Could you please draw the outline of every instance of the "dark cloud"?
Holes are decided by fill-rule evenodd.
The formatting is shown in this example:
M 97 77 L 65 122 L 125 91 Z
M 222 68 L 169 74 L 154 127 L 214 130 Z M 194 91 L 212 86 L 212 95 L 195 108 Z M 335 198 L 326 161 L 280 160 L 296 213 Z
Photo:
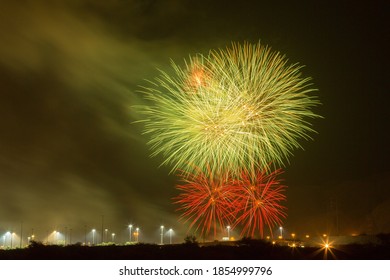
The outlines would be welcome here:
M 388 223 L 384 214 L 389 197 L 387 175 L 388 137 L 382 132 L 387 125 L 388 113 L 385 107 L 388 90 L 383 61 L 387 56 L 383 43 L 388 36 L 384 30 L 384 5 L 378 1 L 365 7 L 341 1 L 337 5 L 310 3 L 306 5 L 224 1 L 85 1 L 3 1 L 0 11 L 0 132 L 0 232 L 18 228 L 21 221 L 42 234 L 55 228 L 73 227 L 81 235 L 85 228 L 100 227 L 102 214 L 107 227 L 121 231 L 129 221 L 141 226 L 150 241 L 157 241 L 155 231 L 161 223 L 178 227 L 183 235 L 186 228 L 177 222 L 178 215 L 171 204 L 176 178 L 168 174 L 169 168 L 159 166 L 161 159 L 150 157 L 141 125 L 132 123 L 140 118 L 131 107 L 143 102 L 137 87 L 157 74 L 156 67 L 169 70 L 169 57 L 179 62 L 188 55 L 224 47 L 232 41 L 261 41 L 286 54 L 292 63 L 299 61 L 306 65 L 305 74 L 313 76 L 323 105 L 318 110 L 326 119 L 314 121 L 314 126 L 319 132 L 314 142 L 302 143 L 306 151 L 297 151 L 285 172 L 290 210 L 287 225 L 298 230 L 310 226 L 322 231 L 327 218 L 327 207 L 332 197 L 337 197 L 341 217 L 350 221 L 342 230 L 359 227 L 368 222 L 360 217 L 368 216 L 382 225 Z M 386 228 L 378 225 L 377 230 Z

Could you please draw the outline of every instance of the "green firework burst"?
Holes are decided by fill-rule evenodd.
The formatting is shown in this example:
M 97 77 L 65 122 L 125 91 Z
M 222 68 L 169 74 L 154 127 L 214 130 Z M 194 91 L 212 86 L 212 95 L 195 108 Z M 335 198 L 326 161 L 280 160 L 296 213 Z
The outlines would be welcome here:
M 150 104 L 136 107 L 144 115 L 145 133 L 150 135 L 149 143 L 153 156 L 160 154 L 165 158 L 162 164 L 170 165 L 173 171 L 178 169 L 192 171 L 192 166 L 197 166 L 204 170 L 211 167 L 212 171 L 218 173 L 245 169 L 251 173 L 258 169 L 267 169 L 270 161 L 277 166 L 283 166 L 294 149 L 301 148 L 300 139 L 311 139 L 310 134 L 314 132 L 308 120 L 319 116 L 312 111 L 313 107 L 319 104 L 317 97 L 311 94 L 317 90 L 311 86 L 310 77 L 302 77 L 300 64 L 290 64 L 284 56 L 259 43 L 255 44 L 244 43 L 243 45 L 235 44 L 223 50 L 212 51 L 206 56 L 200 55 L 190 58 L 182 68 L 172 61 L 173 75 L 160 70 L 160 76 L 141 90 Z

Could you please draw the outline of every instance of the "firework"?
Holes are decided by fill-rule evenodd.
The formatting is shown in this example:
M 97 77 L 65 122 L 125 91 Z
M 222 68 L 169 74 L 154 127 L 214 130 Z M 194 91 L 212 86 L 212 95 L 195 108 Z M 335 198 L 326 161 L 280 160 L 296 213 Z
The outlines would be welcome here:
M 235 212 L 237 216 L 235 226 L 239 224 L 242 225 L 241 236 L 248 235 L 253 237 L 257 231 L 263 239 L 264 227 L 267 227 L 271 233 L 274 226 L 283 224 L 281 218 L 286 218 L 286 208 L 280 204 L 286 200 L 284 193 L 286 186 L 280 184 L 280 180 L 276 177 L 283 172 L 279 169 L 268 174 L 264 171 L 257 172 L 255 177 L 242 173 L 240 178 L 230 190 L 232 195 L 237 197 L 235 204 L 236 207 Z
M 146 117 L 140 121 L 145 123 L 145 133 L 150 135 L 149 143 L 153 156 L 160 154 L 164 157 L 163 164 L 171 165 L 172 171 L 179 169 L 191 173 L 192 166 L 197 166 L 204 172 L 209 165 L 212 174 L 222 174 L 228 172 L 238 175 L 238 170 L 245 169 L 253 174 L 257 170 L 268 168 L 268 163 L 273 162 L 276 167 L 283 166 L 295 148 L 300 148 L 299 139 L 311 139 L 309 135 L 314 131 L 307 119 L 318 117 L 311 109 L 320 103 L 315 96 L 310 94 L 315 91 L 310 82 L 310 78 L 302 77 L 301 68 L 298 64 L 290 64 L 284 56 L 259 43 L 254 45 L 246 43 L 242 45 L 236 44 L 224 50 L 212 51 L 206 56 L 198 55 L 185 62 L 185 66 L 181 67 L 172 62 L 174 75 L 170 75 L 163 71 L 150 86 L 143 88 L 148 105 L 138 106 L 139 111 Z
M 222 230 L 228 225 L 232 224 L 234 216 L 235 206 L 235 198 L 231 195 L 230 188 L 232 182 L 227 175 L 215 177 L 211 174 L 204 173 L 198 169 L 197 172 L 189 174 L 183 173 L 181 175 L 183 183 L 175 187 L 182 192 L 173 201 L 181 206 L 177 209 L 183 212 L 180 219 L 185 222 L 189 222 L 189 230 L 193 228 L 195 231 L 199 231 L 202 236 L 208 235 L 211 229 L 215 240 L 218 228 Z

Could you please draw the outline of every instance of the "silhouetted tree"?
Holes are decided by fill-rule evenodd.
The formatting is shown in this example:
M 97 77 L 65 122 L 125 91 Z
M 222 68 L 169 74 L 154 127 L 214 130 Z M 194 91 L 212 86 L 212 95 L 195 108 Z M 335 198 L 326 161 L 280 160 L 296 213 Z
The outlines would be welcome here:
M 196 236 L 194 235 L 187 235 L 184 240 L 184 244 L 188 245 L 197 246 L 198 246 L 198 242 Z

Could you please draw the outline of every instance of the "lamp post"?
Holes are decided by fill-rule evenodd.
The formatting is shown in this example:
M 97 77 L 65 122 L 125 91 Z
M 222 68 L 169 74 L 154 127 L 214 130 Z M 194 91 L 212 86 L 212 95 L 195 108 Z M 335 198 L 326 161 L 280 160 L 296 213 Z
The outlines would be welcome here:
M 7 234 L 4 235 L 4 245 L 6 242 L 6 236 L 11 236 L 11 234 L 9 231 L 5 233 Z M 11 237 L 11 238 L 12 238 L 13 237 Z
M 172 244 L 172 233 L 173 231 L 171 227 L 169 230 L 170 244 Z
M 112 241 L 114 244 L 115 237 L 115 233 L 112 233 Z
M 227 225 L 227 230 L 228 240 L 230 240 L 230 228 L 232 227 L 228 226 Z
M 104 225 L 104 215 L 102 215 L 101 226 L 101 239 L 100 237 L 101 243 L 104 243 L 104 239 L 103 241 L 104 237 L 103 233 Z
M 132 229 L 133 225 L 131 223 L 129 226 L 129 241 L 131 244 L 132 239 L 131 241 L 132 235 Z
M 279 227 L 281 239 L 283 239 L 283 227 L 281 226 Z
M 13 236 L 15 235 L 14 231 L 11 235 L 11 242 L 10 246 L 11 244 L 11 250 L 13 247 Z
M 137 226 L 136 231 L 136 241 L 138 244 L 139 238 L 139 229 Z
M 108 229 L 105 229 L 105 242 L 108 242 Z
M 88 226 L 84 225 L 84 244 L 86 247 L 87 243 L 87 227 Z
M 96 230 L 94 229 L 92 229 L 92 235 L 93 239 L 92 244 L 93 246 L 95 243 L 95 234 Z
M 159 228 L 161 228 L 161 240 L 160 244 L 163 245 L 163 238 L 164 226 L 163 225 Z

